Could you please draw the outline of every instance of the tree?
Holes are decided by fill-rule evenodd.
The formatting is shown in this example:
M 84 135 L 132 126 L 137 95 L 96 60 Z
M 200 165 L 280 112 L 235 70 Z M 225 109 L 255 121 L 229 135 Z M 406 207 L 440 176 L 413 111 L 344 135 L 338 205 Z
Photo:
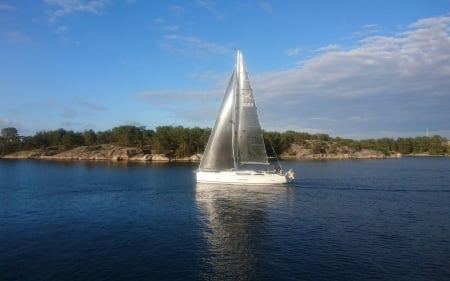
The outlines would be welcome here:
M 56 147 L 62 144 L 62 140 L 63 136 L 67 133 L 67 131 L 61 128 L 56 130 L 46 132 L 47 138 L 49 140 L 50 144 L 50 146 L 54 146 Z
M 413 152 L 416 153 L 424 153 L 428 152 L 428 150 L 430 142 L 430 138 L 428 137 L 417 137 L 414 139 L 413 146 Z
M 313 140 L 310 145 L 310 147 L 311 151 L 315 154 L 325 154 L 327 151 L 327 142 L 326 142 L 322 140 Z
M 62 137 L 60 141 L 62 142 L 58 145 L 62 145 L 65 149 L 69 149 L 74 147 L 77 146 L 83 145 L 84 143 L 83 135 L 80 133 L 71 131 L 67 131 Z
M 429 147 L 429 151 L 430 155 L 444 155 L 447 151 L 446 139 L 436 135 L 430 139 Z
M 20 147 L 21 144 L 17 129 L 13 127 L 6 127 L 8 128 L 3 128 L 1 131 L 0 144 L 0 154 L 6 154 L 11 153 L 17 151 Z
M 114 137 L 110 129 L 106 131 L 101 131 L 97 133 L 97 139 L 96 143 L 99 144 L 104 144 L 113 143 L 114 141 Z
M 413 151 L 413 139 L 411 138 L 398 138 L 396 144 L 397 142 L 398 151 L 399 153 L 407 155 L 407 154 L 411 154 Z
M 90 130 L 83 131 L 83 136 L 84 144 L 88 146 L 94 145 L 96 143 L 97 137 L 95 133 L 91 128 Z
M 202 152 L 205 148 L 207 140 L 207 136 L 205 141 L 205 129 L 202 129 L 198 127 L 195 127 L 191 129 L 187 129 L 186 134 L 187 132 L 188 136 L 187 142 L 189 150 L 188 152 L 190 155 Z
M 18 141 L 19 139 L 19 137 L 17 129 L 13 127 L 6 127 L 1 130 L 1 136 L 7 139 L 8 140 L 14 141 Z
M 264 130 L 263 134 L 264 142 L 268 157 L 269 156 L 275 157 L 288 150 L 291 146 L 294 141 L 295 136 L 289 135 L 283 140 L 282 135 L 283 134 L 281 134 L 277 132 L 265 132 Z
M 156 129 L 153 140 L 154 140 L 154 145 L 153 149 L 158 153 L 163 153 L 170 156 L 174 156 L 174 154 L 177 148 L 177 145 L 173 136 L 174 127 L 172 126 L 158 126 Z
M 33 137 L 34 143 L 36 146 L 36 148 L 45 148 L 49 146 L 50 146 L 50 141 L 48 137 L 48 134 L 44 131 L 39 131 L 41 132 L 37 132 Z

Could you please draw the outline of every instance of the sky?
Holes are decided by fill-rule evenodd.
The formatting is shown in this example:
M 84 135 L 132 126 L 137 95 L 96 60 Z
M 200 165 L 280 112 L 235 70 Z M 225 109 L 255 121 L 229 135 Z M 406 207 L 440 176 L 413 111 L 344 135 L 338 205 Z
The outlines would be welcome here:
M 0 0 L 0 128 L 16 127 L 21 135 L 32 135 L 38 132 L 61 128 L 81 132 L 85 130 L 104 131 L 123 125 L 134 125 L 154 129 L 158 126 L 212 127 L 235 63 L 236 49 L 242 51 L 252 85 L 262 127 L 268 131 L 292 131 L 327 134 L 333 137 L 360 139 L 390 137 L 410 137 L 439 135 L 450 139 L 450 0 L 306 1 L 287 0 L 283 1 L 190 0 L 168 1 L 121 0 Z

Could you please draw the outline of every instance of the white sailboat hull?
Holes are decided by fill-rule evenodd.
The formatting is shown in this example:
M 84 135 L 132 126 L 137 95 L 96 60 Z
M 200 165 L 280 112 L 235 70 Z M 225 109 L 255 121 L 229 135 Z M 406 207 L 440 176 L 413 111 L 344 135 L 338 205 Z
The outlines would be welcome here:
M 202 183 L 211 183 L 234 184 L 263 185 L 279 184 L 283 184 L 288 182 L 286 175 L 276 173 L 272 173 L 262 172 L 251 170 L 243 170 L 239 171 L 196 171 L 197 182 Z

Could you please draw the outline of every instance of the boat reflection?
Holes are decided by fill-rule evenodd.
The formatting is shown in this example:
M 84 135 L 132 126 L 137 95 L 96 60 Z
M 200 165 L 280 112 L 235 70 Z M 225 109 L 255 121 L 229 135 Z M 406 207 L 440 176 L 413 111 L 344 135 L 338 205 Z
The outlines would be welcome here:
M 286 202 L 287 190 L 285 186 L 257 186 L 241 185 L 243 186 L 197 183 L 196 188 L 196 202 L 200 218 L 204 225 L 203 235 L 207 243 L 209 254 L 208 262 L 212 271 L 203 276 L 208 280 L 259 280 L 268 278 L 264 270 L 269 249 L 271 245 L 271 228 L 270 215 L 275 206 L 282 202 Z

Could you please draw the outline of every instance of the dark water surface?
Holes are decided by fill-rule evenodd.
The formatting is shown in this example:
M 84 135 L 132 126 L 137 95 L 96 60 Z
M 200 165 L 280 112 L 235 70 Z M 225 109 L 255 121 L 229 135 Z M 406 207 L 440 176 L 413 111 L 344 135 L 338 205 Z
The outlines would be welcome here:
M 405 158 L 384 160 L 304 162 L 284 163 L 294 169 L 299 179 L 292 185 L 270 187 L 202 185 L 195 183 L 194 165 L 175 165 L 18 161 L 0 161 L 0 280 L 303 280 L 450 280 L 450 158 Z

